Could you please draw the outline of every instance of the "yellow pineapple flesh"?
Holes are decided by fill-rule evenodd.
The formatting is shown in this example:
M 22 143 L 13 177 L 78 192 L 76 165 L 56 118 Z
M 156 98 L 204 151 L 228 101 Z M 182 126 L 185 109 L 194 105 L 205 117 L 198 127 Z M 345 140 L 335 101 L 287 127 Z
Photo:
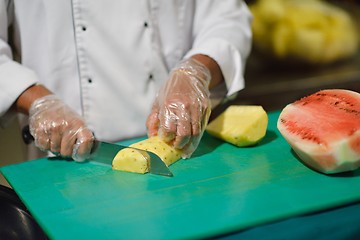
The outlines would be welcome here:
M 126 148 L 119 151 L 113 160 L 112 165 L 112 169 L 117 170 L 139 173 L 145 173 L 149 172 L 150 163 L 150 159 L 149 155 L 145 152 L 140 151 L 136 149 L 139 149 L 149 151 L 154 153 L 159 156 L 164 163 L 169 166 L 181 158 L 182 151 L 174 148 L 165 142 L 159 137 L 155 136 L 135 143 L 130 145 L 131 148 Z
M 252 105 L 231 105 L 222 113 L 211 122 L 207 125 L 206 131 L 210 134 L 218 138 L 240 147 L 250 146 L 255 144 L 259 142 L 266 134 L 267 127 L 268 123 L 268 118 L 267 114 L 264 109 L 260 106 Z

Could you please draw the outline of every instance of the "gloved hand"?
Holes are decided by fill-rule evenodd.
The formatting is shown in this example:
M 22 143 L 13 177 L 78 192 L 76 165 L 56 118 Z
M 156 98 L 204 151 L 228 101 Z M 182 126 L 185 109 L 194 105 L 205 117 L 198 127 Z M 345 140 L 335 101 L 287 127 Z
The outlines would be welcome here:
M 38 99 L 32 103 L 29 113 L 29 128 L 31 133 L 35 140 L 35 145 L 43 151 L 50 151 L 56 155 L 60 155 L 64 157 L 71 157 L 76 161 L 81 162 L 85 160 L 89 157 L 94 140 L 94 135 L 87 127 L 84 120 L 75 112 L 54 95 L 49 95 Z
M 168 80 L 160 90 L 153 104 L 152 110 L 147 120 L 148 136 L 158 135 L 176 148 L 183 149 L 183 158 L 189 158 L 196 149 L 200 141 L 208 121 L 211 112 L 210 93 L 208 87 L 211 79 L 211 75 L 208 69 L 203 64 L 193 59 L 189 59 L 182 62 L 171 72 Z

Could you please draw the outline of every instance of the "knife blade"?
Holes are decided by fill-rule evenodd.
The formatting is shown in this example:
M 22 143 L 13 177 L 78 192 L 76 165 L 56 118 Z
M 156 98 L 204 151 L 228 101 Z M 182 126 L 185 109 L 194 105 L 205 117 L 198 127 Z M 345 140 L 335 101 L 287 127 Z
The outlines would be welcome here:
M 131 148 L 136 150 L 143 154 L 147 154 L 150 157 L 149 172 L 153 174 L 165 176 L 172 177 L 173 175 L 167 165 L 163 162 L 159 156 L 152 152 L 140 149 L 122 145 L 95 140 L 94 145 L 91 151 L 91 157 L 87 160 L 91 161 L 112 166 L 112 162 L 117 153 L 121 150 L 125 148 Z M 28 124 L 22 130 L 22 135 L 23 139 L 26 144 L 30 144 L 34 139 L 30 132 Z
M 97 162 L 102 164 L 111 165 L 114 158 L 119 151 L 123 149 L 128 148 L 134 149 L 138 151 L 143 154 L 147 154 L 150 158 L 149 172 L 153 174 L 165 176 L 172 177 L 173 175 L 167 165 L 163 162 L 159 156 L 152 152 L 136 148 L 125 146 L 119 144 L 106 142 L 95 140 L 95 142 L 89 161 Z

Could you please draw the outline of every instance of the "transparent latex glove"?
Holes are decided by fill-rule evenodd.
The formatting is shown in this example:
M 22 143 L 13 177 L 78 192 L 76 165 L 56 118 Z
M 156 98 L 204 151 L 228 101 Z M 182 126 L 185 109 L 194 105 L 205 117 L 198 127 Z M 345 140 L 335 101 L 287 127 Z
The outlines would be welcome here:
M 94 135 L 86 126 L 85 121 L 75 112 L 54 95 L 49 95 L 38 99 L 31 105 L 29 112 L 29 123 L 30 132 L 34 138 L 36 146 L 43 151 L 50 151 L 56 155 L 59 155 L 63 157 L 72 157 L 75 161 L 80 162 L 84 161 L 89 157 L 94 140 Z
M 211 78 L 210 72 L 203 64 L 193 59 L 189 59 L 182 62 L 171 72 L 168 80 L 160 90 L 153 104 L 152 110 L 147 119 L 148 137 L 158 135 L 167 142 L 171 144 L 176 148 L 183 149 L 183 158 L 189 158 L 196 149 L 200 141 L 207 124 L 211 112 L 210 93 L 208 88 Z

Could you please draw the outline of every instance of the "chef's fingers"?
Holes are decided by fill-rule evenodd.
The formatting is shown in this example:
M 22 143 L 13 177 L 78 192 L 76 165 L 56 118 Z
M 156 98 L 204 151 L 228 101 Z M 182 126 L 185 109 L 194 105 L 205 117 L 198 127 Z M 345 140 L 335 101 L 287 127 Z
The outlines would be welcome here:
M 202 106 L 197 106 L 196 108 L 192 108 L 190 122 L 191 123 L 192 135 L 196 135 L 195 136 L 199 135 L 201 131 L 202 113 Z
M 195 150 L 200 140 L 201 136 L 201 120 L 202 120 L 198 110 L 193 108 L 191 112 L 190 125 L 191 130 L 191 134 L 186 144 L 184 142 L 182 158 L 187 158 L 191 156 L 191 155 Z
M 61 145 L 60 154 L 62 157 L 69 158 L 72 156 L 73 148 L 76 142 L 76 131 L 78 130 L 66 130 L 63 132 L 63 136 L 61 141 Z
M 191 110 L 191 106 L 182 104 L 184 105 L 176 109 L 178 110 L 176 113 L 177 117 L 176 130 L 176 136 L 172 145 L 176 148 L 181 149 L 185 146 L 187 145 L 191 138 L 192 132 L 191 120 L 191 116 L 190 112 Z
M 84 161 L 90 157 L 91 150 L 93 146 L 94 140 L 95 139 L 93 133 L 88 128 L 84 127 L 78 130 L 76 136 L 76 142 L 73 147 L 72 154 L 72 159 L 78 162 L 82 162 Z
M 177 109 L 176 104 L 170 103 L 168 104 L 164 104 L 164 105 L 159 115 L 160 126 L 158 135 L 166 142 L 171 143 L 174 141 L 176 134 L 177 125 L 178 117 L 176 113 Z
M 191 137 L 185 146 L 183 146 L 183 150 L 182 157 L 185 158 L 189 158 L 196 149 L 202 137 L 204 131 L 207 125 L 208 120 L 211 112 L 211 109 L 208 101 L 198 101 L 196 102 L 200 104 L 192 104 L 192 108 L 190 109 L 191 115 L 190 120 L 191 118 Z
M 191 121 L 192 131 L 192 135 L 197 136 L 201 135 L 205 129 L 206 126 L 211 112 L 211 109 L 209 105 L 208 101 L 203 101 L 198 105 L 194 104 L 194 106 L 191 110 Z
M 46 151 L 50 149 L 50 135 L 44 131 L 43 132 L 40 128 L 39 130 L 36 130 L 34 134 L 33 134 L 35 146 L 39 148 L 42 151 Z
M 152 108 L 152 110 L 148 117 L 146 122 L 146 126 L 148 130 L 148 137 L 156 136 L 158 134 L 159 122 L 159 117 L 158 119 L 159 114 L 159 110 L 157 102 L 155 102 Z
M 56 155 L 60 153 L 61 145 L 62 132 L 61 131 L 61 126 L 54 126 L 51 131 L 50 149 L 50 151 Z
M 37 122 L 33 124 L 30 124 L 29 129 L 31 134 L 34 138 L 34 142 L 36 147 L 37 147 L 42 151 L 46 151 L 50 149 L 51 137 L 51 124 L 49 124 L 49 122 L 44 121 L 46 122 Z

